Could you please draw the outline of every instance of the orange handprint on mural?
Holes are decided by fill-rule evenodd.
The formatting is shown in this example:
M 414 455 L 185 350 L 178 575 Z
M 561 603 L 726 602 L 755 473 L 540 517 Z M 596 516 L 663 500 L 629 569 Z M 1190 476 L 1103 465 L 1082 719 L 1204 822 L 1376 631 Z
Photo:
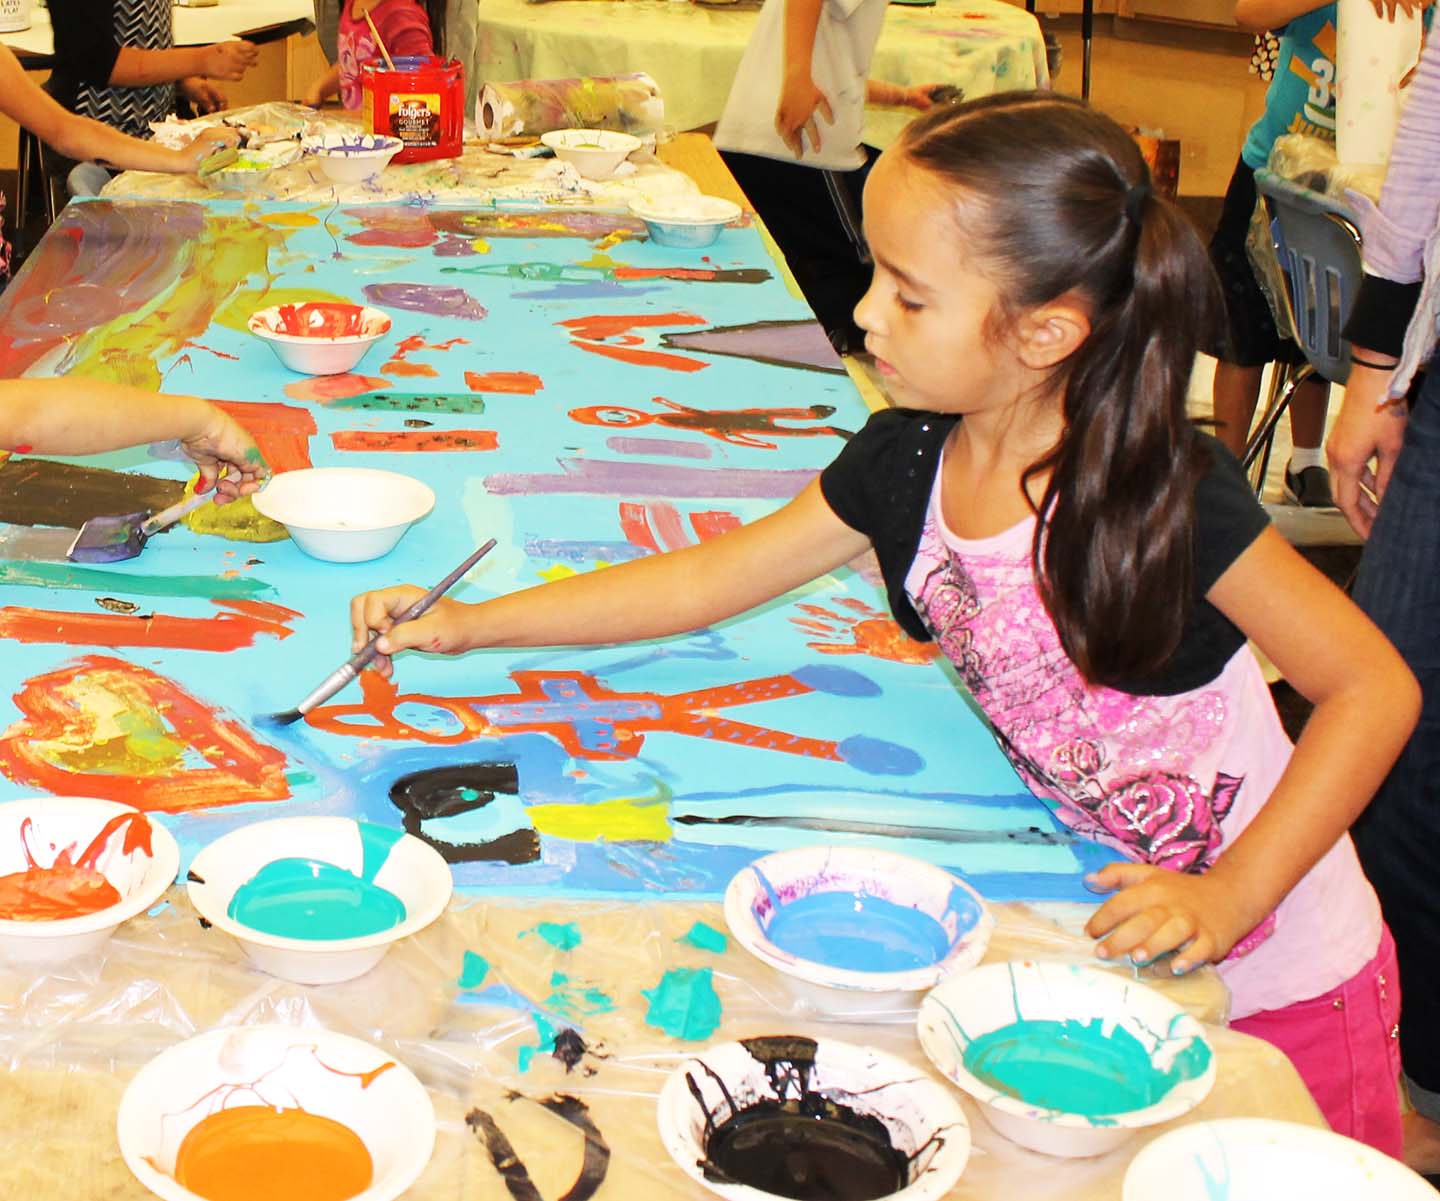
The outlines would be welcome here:
M 895 621 L 855 598 L 833 597 L 832 607 L 846 612 L 836 612 L 818 605 L 802 604 L 797 606 L 807 617 L 794 617 L 790 620 L 801 630 L 825 640 L 807 642 L 808 647 L 825 654 L 842 655 L 859 654 L 906 664 L 928 663 L 938 657 L 939 651 L 935 644 L 919 642 L 909 637 Z

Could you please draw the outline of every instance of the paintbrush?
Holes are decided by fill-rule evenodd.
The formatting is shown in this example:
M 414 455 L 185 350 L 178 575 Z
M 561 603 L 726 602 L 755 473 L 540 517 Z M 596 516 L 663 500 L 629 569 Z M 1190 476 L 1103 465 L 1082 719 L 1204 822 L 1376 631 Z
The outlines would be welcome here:
M 133 558 L 139 554 L 150 537 L 173 524 L 191 511 L 213 500 L 213 495 L 207 492 L 194 494 L 156 513 L 139 512 L 115 516 L 101 516 L 88 519 L 79 530 L 67 553 L 68 560 L 83 563 L 113 563 Z
M 261 721 L 265 724 L 283 726 L 290 725 L 327 700 L 355 678 L 379 653 L 375 647 L 380 633 L 373 632 L 365 646 L 322 682 L 292 709 L 262 717 Z M 488 540 L 470 555 L 456 568 L 397 617 L 393 624 L 397 625 L 419 618 L 497 544 L 494 538 Z
M 239 156 L 239 149 L 234 146 L 224 146 L 207 155 L 200 163 L 197 168 L 197 174 L 200 178 L 204 179 L 235 162 Z
M 367 8 L 364 17 L 375 39 L 378 48 L 389 70 L 393 72 L 395 68 L 394 63 L 381 35 Z

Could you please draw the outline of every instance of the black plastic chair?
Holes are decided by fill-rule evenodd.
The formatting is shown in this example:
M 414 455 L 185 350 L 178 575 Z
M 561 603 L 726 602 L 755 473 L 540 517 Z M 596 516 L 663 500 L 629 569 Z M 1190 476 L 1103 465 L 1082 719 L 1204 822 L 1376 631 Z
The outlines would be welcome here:
M 1300 384 L 1315 374 L 1332 383 L 1343 384 L 1349 373 L 1349 346 L 1341 334 L 1363 277 L 1360 231 L 1353 213 L 1340 202 L 1265 169 L 1255 173 L 1255 182 L 1268 215 L 1273 247 L 1285 283 L 1283 313 L 1277 315 L 1277 327 L 1291 336 L 1304 353 L 1306 362 L 1296 368 L 1275 364 L 1265 411 L 1248 439 L 1242 458 L 1259 493 L 1269 464 L 1276 426 Z

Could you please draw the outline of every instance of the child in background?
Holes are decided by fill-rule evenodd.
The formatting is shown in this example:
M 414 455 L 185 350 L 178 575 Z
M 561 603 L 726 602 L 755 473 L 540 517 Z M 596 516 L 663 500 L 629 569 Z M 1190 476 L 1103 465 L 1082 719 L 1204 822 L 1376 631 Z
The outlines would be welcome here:
M 223 504 L 257 490 L 268 472 L 254 440 L 236 421 L 218 408 L 197 397 L 154 393 L 137 388 L 77 377 L 0 381 L 0 450 L 55 455 L 87 455 L 153 442 L 175 440 L 200 471 L 196 492 L 216 491 L 216 502 Z
M 879 160 L 867 185 L 865 230 L 875 259 L 874 281 L 855 314 L 898 407 L 877 412 L 818 479 L 778 512 L 712 541 L 473 605 L 443 599 L 417 621 L 392 622 L 422 591 L 408 585 L 360 595 L 351 603 L 355 647 L 377 630 L 382 657 L 406 648 L 452 654 L 479 647 L 610 643 L 693 630 L 753 607 L 875 549 L 896 620 L 915 637 L 936 639 L 988 717 L 1020 777 L 1073 829 L 1116 846 L 1135 862 L 1106 865 L 1089 882 L 1114 894 L 1088 923 L 1102 956 L 1149 960 L 1171 951 L 1176 974 L 1215 961 L 1231 990 L 1234 1022 L 1288 1052 L 1335 1129 L 1397 1154 L 1399 1150 L 1393 949 L 1346 832 L 1402 746 L 1418 712 L 1417 685 L 1393 649 L 1351 603 L 1271 529 L 1234 458 L 1186 419 L 1186 392 L 1214 282 L 1202 245 L 1177 207 L 1152 193 L 1146 165 L 1130 135 L 1112 121 L 1061 95 L 1009 92 L 918 118 Z M 1287 741 L 1248 637 L 1316 707 L 1298 746 Z
M 361 64 L 371 60 L 384 60 L 371 25 L 372 21 L 392 59 L 443 53 L 446 0 L 357 0 L 344 0 L 339 17 L 337 37 L 337 60 L 328 72 L 315 83 L 303 99 L 306 104 L 317 108 L 327 99 L 338 94 L 345 109 L 358 110 L 362 107 Z

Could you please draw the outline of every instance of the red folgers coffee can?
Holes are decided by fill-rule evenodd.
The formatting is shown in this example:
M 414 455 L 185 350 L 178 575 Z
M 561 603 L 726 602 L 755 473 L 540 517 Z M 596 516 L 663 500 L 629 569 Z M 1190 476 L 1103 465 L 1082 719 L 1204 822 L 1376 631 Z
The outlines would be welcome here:
M 393 160 L 397 164 L 455 157 L 462 153 L 464 105 L 464 69 L 457 60 L 430 55 L 393 58 L 394 70 L 387 68 L 381 60 L 370 60 L 361 65 L 362 109 L 366 131 L 398 138 L 406 144 Z

